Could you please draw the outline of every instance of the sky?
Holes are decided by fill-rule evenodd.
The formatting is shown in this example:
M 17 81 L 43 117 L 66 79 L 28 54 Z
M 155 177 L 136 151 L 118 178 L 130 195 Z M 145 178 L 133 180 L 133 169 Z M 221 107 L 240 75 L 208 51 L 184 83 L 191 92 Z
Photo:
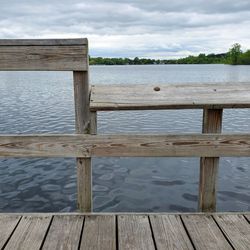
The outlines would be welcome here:
M 128 57 L 132 58 L 136 56 L 150 58 L 176 58 L 203 53 L 220 53 L 228 51 L 232 44 L 239 42 L 242 46 L 243 50 L 250 49 L 250 0 L 161 0 L 87 0 L 0 0 L 0 39 L 13 38 L 75 38 L 88 37 L 91 56 L 116 57 Z

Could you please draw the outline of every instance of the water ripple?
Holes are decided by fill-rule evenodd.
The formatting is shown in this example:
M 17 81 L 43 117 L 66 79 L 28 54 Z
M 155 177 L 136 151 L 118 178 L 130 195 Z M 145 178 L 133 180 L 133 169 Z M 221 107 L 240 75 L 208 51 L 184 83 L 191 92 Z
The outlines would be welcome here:
M 195 158 L 93 158 L 93 197 L 95 211 L 153 212 L 175 211 L 182 212 L 190 212 L 197 211 L 197 205 L 199 174 L 199 159 Z M 0 134 L 21 133 L 74 133 L 74 111 L 72 73 L 58 72 L 0 72 Z M 42 158 L 30 159 L 26 158 L 20 159 L 0 159 L 0 212 L 67 212 L 76 210 L 76 168 L 75 159 L 52 159 Z M 149 66 L 125 66 L 117 67 L 101 66 L 91 67 L 91 82 L 96 84 L 111 83 L 131 84 L 136 83 L 148 83 L 217 82 L 249 82 L 250 76 L 250 71 L 248 66 L 231 67 L 224 65 L 153 65 Z M 201 132 L 202 111 L 197 110 L 156 111 L 98 112 L 98 133 L 156 133 Z M 218 211 L 236 211 L 249 210 L 250 204 L 250 179 L 249 158 L 221 158 L 218 183 Z M 250 110 L 224 110 L 223 132 L 250 132 Z

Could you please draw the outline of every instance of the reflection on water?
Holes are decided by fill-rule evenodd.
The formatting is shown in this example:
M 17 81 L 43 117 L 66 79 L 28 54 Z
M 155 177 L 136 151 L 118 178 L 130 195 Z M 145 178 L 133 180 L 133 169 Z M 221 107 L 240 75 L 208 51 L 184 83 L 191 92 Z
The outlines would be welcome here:
M 199 158 L 94 158 L 93 163 L 93 177 L 94 207 L 95 211 L 196 211 L 199 175 Z M 59 72 L 0 72 L 0 133 L 74 133 L 74 114 L 72 74 Z M 76 170 L 75 159 L 30 159 L 0 159 L 0 211 L 5 212 L 26 211 L 76 211 Z M 119 83 L 124 84 L 147 83 L 220 82 L 245 82 L 250 81 L 250 71 L 248 66 L 202 65 L 156 65 L 152 66 L 97 66 L 91 67 L 91 82 L 96 84 Z M 155 111 L 99 112 L 98 117 L 98 133 L 135 133 L 200 132 L 202 115 L 200 110 L 175 110 L 165 111 Z M 250 210 L 250 180 L 249 158 L 222 158 L 220 163 L 219 178 L 218 211 Z M 232 132 L 250 132 L 250 110 L 228 110 L 224 112 L 223 131 Z

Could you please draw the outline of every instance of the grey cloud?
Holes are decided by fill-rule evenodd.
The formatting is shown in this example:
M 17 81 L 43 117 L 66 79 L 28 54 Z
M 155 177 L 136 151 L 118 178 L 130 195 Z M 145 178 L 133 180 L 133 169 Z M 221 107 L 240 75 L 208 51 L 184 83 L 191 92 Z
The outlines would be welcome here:
M 231 0 L 215 0 L 211 1 L 207 0 L 186 0 L 188 1 L 180 0 L 167 1 L 165 0 L 152 1 L 148 0 L 124 0 L 118 2 L 125 2 L 133 5 L 138 7 L 142 9 L 146 9 L 151 11 L 156 10 L 156 11 L 179 12 L 189 12 L 212 13 L 232 13 L 245 11 L 250 9 L 250 0 L 241 0 L 237 1 Z M 118 1 L 113 0 L 114 3 Z
M 199 52 L 203 50 L 209 51 L 219 45 L 219 49 L 224 50 L 226 45 L 232 43 L 236 39 L 246 45 L 250 40 L 247 30 L 250 28 L 249 20 L 250 14 L 250 1 L 243 0 L 235 1 L 222 0 L 212 1 L 190 0 L 189 1 L 179 0 L 172 1 L 160 0 L 151 1 L 145 0 L 95 0 L 91 1 L 69 0 L 42 0 L 44 1 L 30 0 L 24 1 L 12 0 L 8 1 L 0 0 L 0 38 L 41 37 L 58 37 L 88 36 L 91 42 L 93 54 L 104 54 L 108 49 L 112 55 L 132 55 L 137 52 L 142 53 L 139 55 L 147 55 L 147 51 L 150 53 L 174 54 L 178 55 L 181 50 L 185 53 Z M 238 25 L 239 29 L 236 33 L 231 31 Z M 102 38 L 103 44 L 100 41 Z
M 103 5 L 103 1 L 96 1 L 88 3 L 83 3 L 75 1 L 69 5 L 62 1 L 49 2 L 45 1 L 34 6 L 31 1 L 25 4 L 15 3 L 11 9 L 8 5 L 2 6 L 2 13 L 0 17 L 1 22 L 5 21 L 7 25 L 12 23 L 18 27 L 20 23 L 24 26 L 33 26 L 42 29 L 55 29 L 59 31 L 63 29 L 74 32 L 84 27 L 88 33 L 97 34 L 95 33 L 104 34 L 129 34 L 153 32 L 165 32 L 172 30 L 187 28 L 204 27 L 215 25 L 221 25 L 230 23 L 241 22 L 248 18 L 250 12 L 238 14 L 215 14 L 211 15 L 197 12 L 173 12 L 163 11 L 163 7 L 159 5 L 157 10 L 152 11 L 141 8 L 147 6 L 146 1 L 138 7 L 138 3 L 131 4 L 124 2 L 107 2 Z

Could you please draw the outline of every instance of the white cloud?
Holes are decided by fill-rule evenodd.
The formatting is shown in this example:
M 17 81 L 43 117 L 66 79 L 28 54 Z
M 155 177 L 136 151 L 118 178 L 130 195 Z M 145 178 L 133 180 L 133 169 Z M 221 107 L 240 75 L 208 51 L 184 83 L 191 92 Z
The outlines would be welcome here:
M 190 54 L 225 52 L 232 43 L 239 42 L 246 48 L 250 47 L 250 37 L 249 33 L 250 25 L 250 1 L 242 0 L 235 1 L 221 0 L 214 1 L 196 0 L 185 1 L 181 0 L 170 1 L 164 0 L 125 0 L 121 1 L 103 0 L 86 1 L 74 0 L 45 0 L 41 1 L 35 0 L 29 0 L 25 1 L 13 0 L 6 1 L 0 0 L 1 11 L 0 16 L 0 38 L 45 38 L 68 37 L 88 37 L 90 41 L 90 53 L 95 56 L 139 56 L 164 58 L 169 57 L 178 57 Z

